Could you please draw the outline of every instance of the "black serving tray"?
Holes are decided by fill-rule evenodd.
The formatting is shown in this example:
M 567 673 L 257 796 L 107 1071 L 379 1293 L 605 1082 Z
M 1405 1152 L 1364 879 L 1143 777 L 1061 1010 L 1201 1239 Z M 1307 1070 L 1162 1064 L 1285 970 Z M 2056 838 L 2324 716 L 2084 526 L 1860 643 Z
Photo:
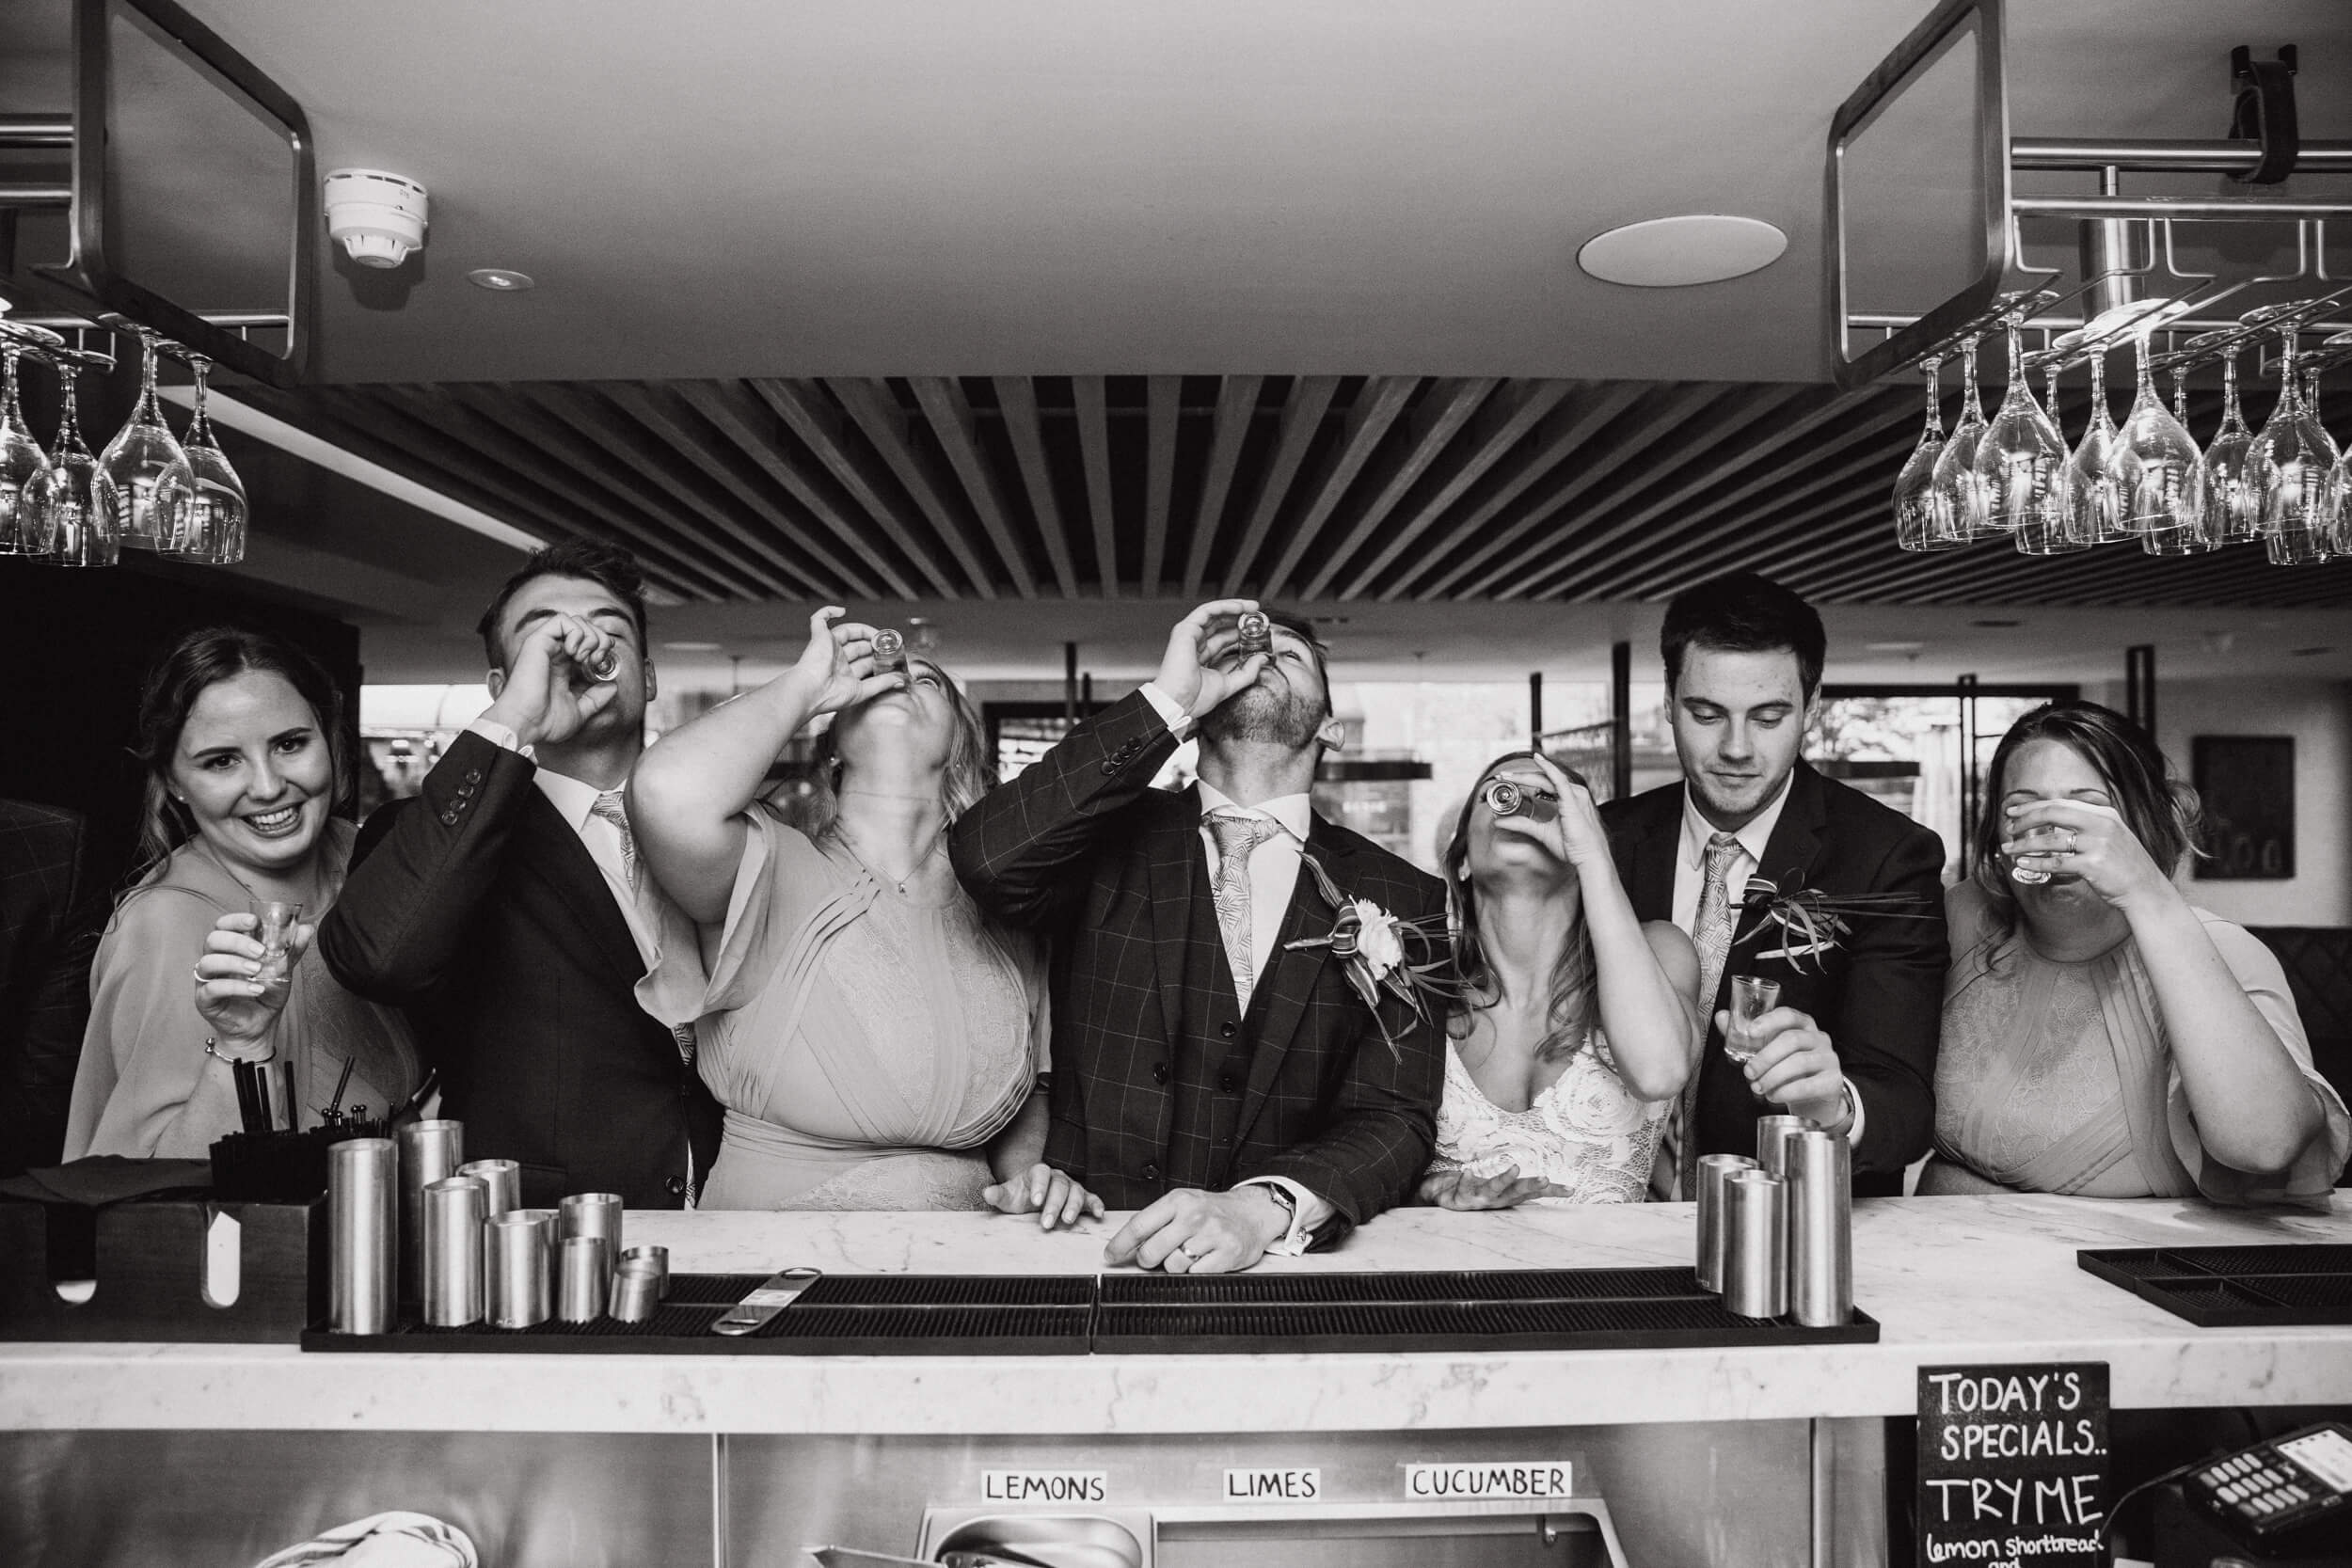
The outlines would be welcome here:
M 825 1275 L 763 1327 L 745 1337 L 714 1336 L 709 1324 L 768 1276 L 755 1275 L 678 1275 L 657 1315 L 644 1324 L 548 1323 L 522 1330 L 431 1328 L 413 1323 L 383 1336 L 347 1336 L 314 1328 L 301 1337 L 304 1350 L 325 1352 L 870 1354 L 1031 1354 L 1557 1350 L 1875 1342 L 1879 1324 L 1858 1309 L 1843 1327 L 1818 1328 L 1733 1317 L 1683 1269 L 1173 1276 Z
M 2352 1324 L 2352 1243 L 2311 1243 L 2078 1251 L 2078 1266 L 2201 1327 L 2254 1327 Z

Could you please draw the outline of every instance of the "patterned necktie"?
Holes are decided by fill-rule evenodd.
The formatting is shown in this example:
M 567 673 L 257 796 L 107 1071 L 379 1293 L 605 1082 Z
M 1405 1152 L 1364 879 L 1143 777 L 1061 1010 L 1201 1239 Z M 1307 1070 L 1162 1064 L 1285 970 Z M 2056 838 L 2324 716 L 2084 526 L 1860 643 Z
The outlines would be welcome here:
M 591 806 L 591 815 L 611 823 L 619 835 L 624 877 L 641 915 L 650 929 L 659 932 L 661 927 L 659 910 L 650 906 L 632 832 L 624 808 L 621 790 L 601 792 Z M 691 1069 L 696 1059 L 696 1041 L 691 1023 L 673 1025 L 671 1031 L 683 1061 Z
M 1731 897 L 1728 885 L 1730 868 L 1744 851 L 1733 833 L 1712 833 L 1706 847 L 1704 882 L 1692 933 L 1700 961 L 1699 1005 L 1703 1037 L 1710 1038 L 1714 1004 L 1737 923 L 1738 905 Z M 1693 1069 L 1661 1134 L 1661 1156 L 1653 1180 L 1654 1196 L 1693 1198 L 1697 1145 L 1685 1134 L 1696 1100 L 1700 1070 Z
M 1219 811 L 1207 818 L 1220 859 L 1212 883 L 1216 910 L 1239 1002 L 1246 1011 L 1254 985 L 1254 948 L 1248 861 L 1257 847 L 1280 832 L 1279 824 L 1263 816 Z

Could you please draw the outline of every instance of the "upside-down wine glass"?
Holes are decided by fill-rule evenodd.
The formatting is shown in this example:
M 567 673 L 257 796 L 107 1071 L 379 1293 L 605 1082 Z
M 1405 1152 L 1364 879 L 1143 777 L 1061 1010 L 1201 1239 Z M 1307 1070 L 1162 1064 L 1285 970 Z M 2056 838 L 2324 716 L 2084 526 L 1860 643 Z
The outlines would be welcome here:
M 165 421 L 156 393 L 157 333 L 141 328 L 137 334 L 143 346 L 141 392 L 131 417 L 100 455 L 94 492 L 98 505 L 123 546 L 161 550 L 176 544 L 194 493 L 194 479 L 183 449 Z
M 2136 330 L 2137 396 L 2120 431 L 2120 442 L 2110 460 L 2124 493 L 2126 528 L 2138 534 L 2204 527 L 2206 484 L 2201 453 L 2181 422 L 2169 412 L 2156 392 L 2151 359 L 2151 328 L 2145 323 Z
M 94 490 L 98 463 L 85 444 L 78 427 L 78 375 L 87 363 L 104 360 L 62 348 L 54 354 L 61 379 L 62 405 L 58 428 L 50 454 L 50 471 L 43 494 L 43 522 L 50 546 L 37 558 L 54 564 L 74 567 L 112 566 L 118 562 L 120 544 L 95 501 Z
M 2324 428 L 2305 408 L 2298 394 L 2297 329 L 2304 303 L 2262 308 L 2244 318 L 2249 325 L 2279 322 L 2280 365 L 2279 404 L 2249 450 L 2246 482 L 2261 495 L 2261 528 L 2269 560 L 2275 564 L 2301 564 L 2326 561 L 2331 552 L 2332 530 L 2328 505 L 2339 452 Z
M 194 380 L 191 423 L 182 446 L 194 481 L 193 496 L 176 546 L 165 551 L 215 564 L 235 564 L 244 559 L 249 512 L 246 488 L 214 436 L 207 413 L 207 377 L 212 361 L 202 355 L 187 355 Z
M 2085 433 L 2068 466 L 2064 483 L 2071 534 L 2095 544 L 2118 541 L 2132 537 L 2123 525 L 2123 495 L 2113 469 L 2112 457 L 2119 441 L 2107 402 L 2105 380 L 2105 345 L 2094 345 L 2087 356 L 2092 380 L 2090 415 Z M 2058 346 L 2062 349 L 2072 346 L 2062 338 Z
M 1985 500 L 1987 528 L 2011 533 L 2030 523 L 2048 527 L 2056 521 L 2052 512 L 2063 502 L 2062 474 L 2069 453 L 2052 420 L 2033 397 L 2024 361 L 2021 319 L 2041 296 L 2013 296 L 2006 319 L 2008 375 L 2004 400 L 1979 441 L 1972 468 Z
M 2196 355 L 2220 344 L 2223 372 L 2223 403 L 2221 422 L 2204 454 L 2209 509 L 2215 531 L 2225 543 L 2260 537 L 2261 493 L 2246 482 L 2246 462 L 2255 435 L 2244 420 L 2239 401 L 2237 362 L 2242 334 L 2226 329 L 2196 336 L 2184 345 L 2185 351 Z
M 0 332 L 0 555 L 40 554 L 46 543 L 41 522 L 42 495 L 49 470 L 48 458 L 24 420 L 19 395 L 19 363 L 26 344 L 15 334 L 39 330 L 13 326 Z
M 2064 357 L 2045 349 L 2043 404 L 2060 449 L 2052 479 L 2050 503 L 2040 515 L 2025 518 L 2011 536 L 2017 552 L 2029 555 L 2055 555 L 2087 550 L 2093 540 L 2075 527 L 2068 483 L 2069 464 L 2060 418 L 2058 385 Z
M 1936 531 L 1964 544 L 1983 537 L 1991 531 L 1986 522 L 1986 498 L 1974 471 L 1975 452 L 1987 426 L 1977 386 L 1977 348 L 1979 337 L 1973 334 L 1962 340 L 1963 392 L 1961 411 L 1935 462 L 1931 484 Z
M 2352 443 L 2343 446 L 2332 475 L 2328 505 L 2334 518 L 2333 554 L 2352 554 Z M 2330 351 L 2329 363 L 2352 356 L 2352 329 L 2331 335 L 2322 342 L 2323 351 Z M 2315 419 L 2321 414 L 2314 387 L 2312 411 Z
M 1899 475 L 1893 490 L 1893 507 L 1897 524 L 1899 547 L 1908 551 L 1920 552 L 1955 548 L 1968 542 L 1963 537 L 1938 531 L 1938 514 L 1933 499 L 1933 481 L 1936 462 L 1946 443 L 1940 410 L 1940 356 L 1931 356 L 1921 361 L 1926 395 L 1925 423 L 1918 440 Z

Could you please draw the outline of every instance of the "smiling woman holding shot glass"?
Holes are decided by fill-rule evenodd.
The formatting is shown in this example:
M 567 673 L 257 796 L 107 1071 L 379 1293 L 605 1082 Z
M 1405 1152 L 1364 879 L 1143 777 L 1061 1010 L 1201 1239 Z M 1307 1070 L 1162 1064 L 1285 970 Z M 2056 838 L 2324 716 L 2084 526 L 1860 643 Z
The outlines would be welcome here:
M 1421 1202 L 1458 1209 L 1497 1208 L 1534 1199 L 1635 1203 L 1645 1198 L 1662 1122 L 1692 1069 L 1702 1035 L 1696 1012 L 1698 960 L 1689 937 L 1667 921 L 1638 922 L 1619 879 L 1596 808 L 1581 782 L 1535 753 L 1517 752 L 1491 763 L 1463 810 L 1441 862 L 1454 909 L 1461 997 L 1448 1026 L 1449 1043 L 1434 1160 L 1418 1191 Z
M 342 748 L 340 693 L 313 658 L 276 637 L 215 627 L 185 636 L 151 673 L 141 697 L 136 752 L 147 775 L 141 846 L 151 866 L 120 899 L 92 965 L 92 1010 L 72 1093 L 64 1156 L 203 1157 L 214 1141 L 262 1119 L 248 1063 L 262 1066 L 271 1126 L 315 1126 L 331 1104 L 383 1113 L 405 1101 L 421 1080 L 419 1057 L 402 1016 L 347 993 L 317 960 L 304 961 L 316 922 L 340 893 L 354 830 L 332 811 L 350 793 L 351 764 Z
M 2195 803 L 2146 733 L 2123 716 L 2096 704 L 2066 701 L 2029 711 L 2004 736 L 1994 757 L 1971 877 L 1947 895 L 1953 964 L 1947 978 L 1937 1080 L 1935 1151 L 1918 1184 L 1923 1195 L 2019 1190 L 2094 1196 L 2202 1196 L 2218 1202 L 2298 1201 L 2324 1206 L 2352 1138 L 2344 1104 L 2317 1072 L 2278 959 L 2247 930 L 2188 903 L 2172 878 L 2192 847 Z

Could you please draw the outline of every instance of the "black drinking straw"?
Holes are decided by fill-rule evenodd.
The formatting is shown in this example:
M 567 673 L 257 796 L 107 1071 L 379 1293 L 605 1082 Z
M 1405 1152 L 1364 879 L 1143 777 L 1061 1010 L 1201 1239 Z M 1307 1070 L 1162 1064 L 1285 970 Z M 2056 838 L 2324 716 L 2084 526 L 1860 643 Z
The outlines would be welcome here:
M 243 1129 L 247 1133 L 267 1132 L 269 1125 L 261 1064 L 238 1059 L 231 1064 Z

